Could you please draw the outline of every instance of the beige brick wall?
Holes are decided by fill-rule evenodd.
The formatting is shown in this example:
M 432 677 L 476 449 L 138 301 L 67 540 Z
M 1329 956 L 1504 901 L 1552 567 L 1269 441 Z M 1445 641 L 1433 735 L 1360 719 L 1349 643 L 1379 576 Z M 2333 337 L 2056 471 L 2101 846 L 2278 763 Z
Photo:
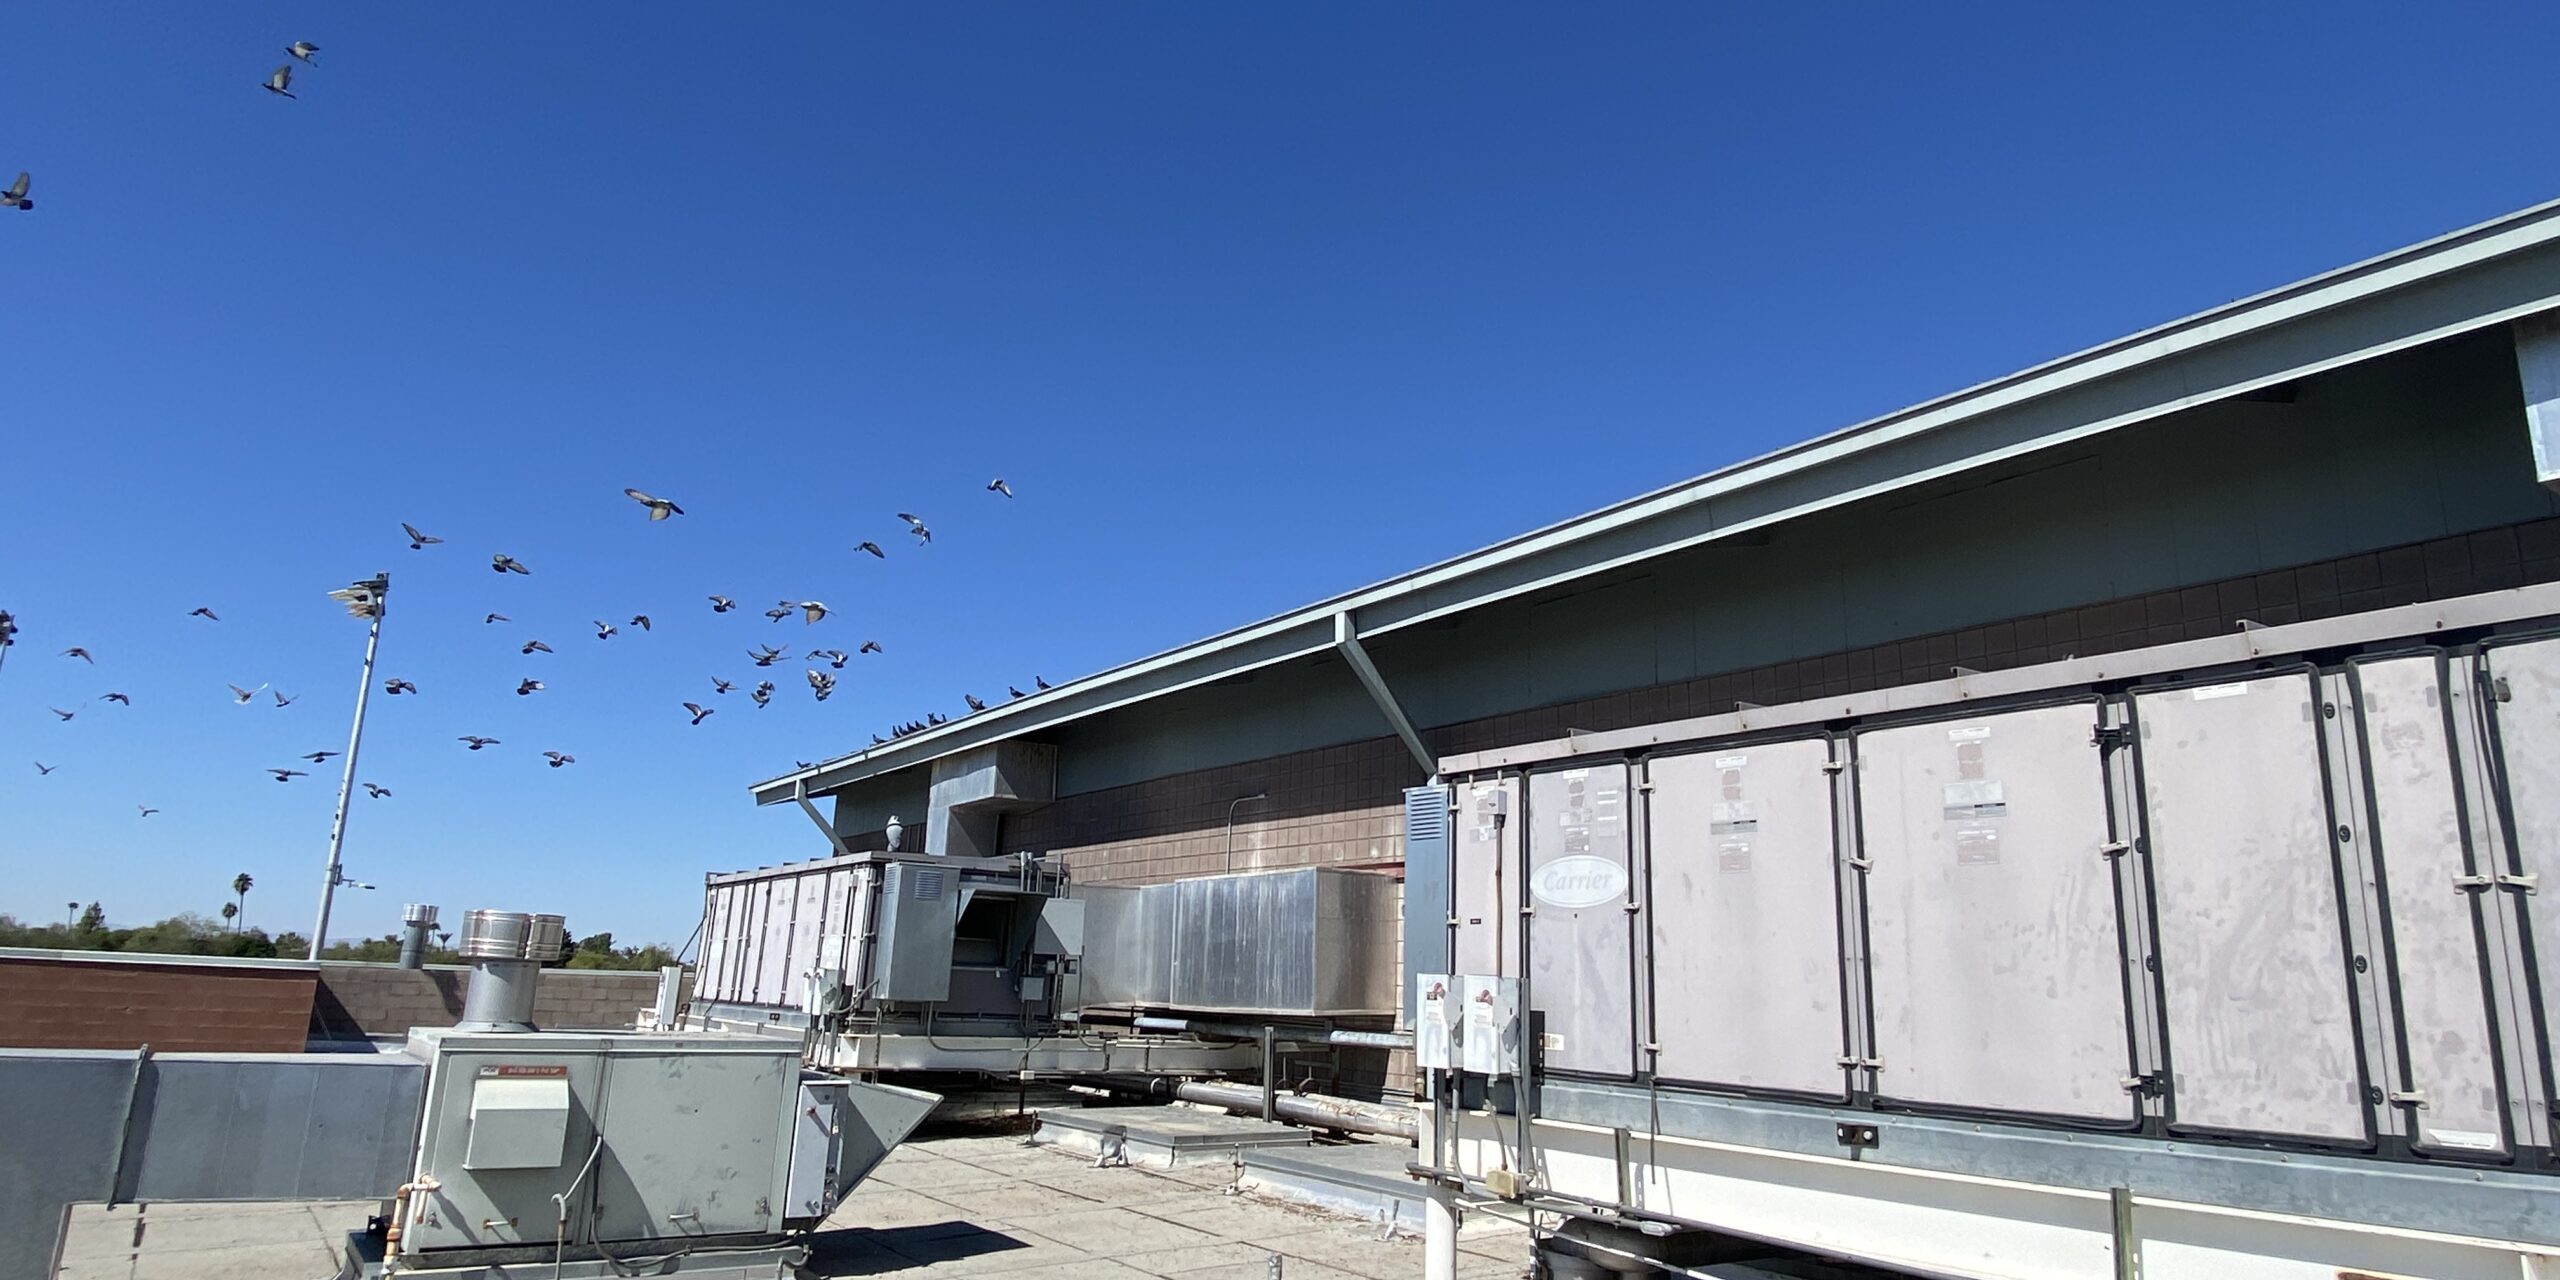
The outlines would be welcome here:
M 470 977 L 468 968 L 443 965 L 408 971 L 394 965 L 324 962 L 312 1013 L 312 1034 L 334 1037 L 399 1035 L 412 1027 L 452 1026 L 460 1017 Z M 534 1020 L 541 1028 L 559 1030 L 610 1030 L 632 1028 L 640 1010 L 656 1003 L 657 972 L 545 969 L 538 980 Z

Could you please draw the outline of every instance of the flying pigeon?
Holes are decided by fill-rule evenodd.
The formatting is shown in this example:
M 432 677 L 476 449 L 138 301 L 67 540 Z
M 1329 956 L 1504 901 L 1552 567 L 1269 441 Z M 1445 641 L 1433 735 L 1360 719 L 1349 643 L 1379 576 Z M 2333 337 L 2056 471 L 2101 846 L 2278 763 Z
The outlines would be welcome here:
M 11 186 L 4 191 L 0 191 L 0 205 L 12 205 L 21 211 L 32 210 L 33 202 L 27 195 L 30 184 L 30 173 L 22 171 Z
M 781 601 L 775 609 L 764 611 L 764 616 L 775 623 L 788 618 L 795 606 L 790 601 Z
M 471 735 L 462 735 L 457 740 L 466 743 L 468 751 L 478 751 L 489 745 L 498 745 L 499 740 Z
M 1053 687 L 1050 683 L 1035 675 L 1035 688 L 1038 690 L 1047 690 Z
M 662 521 L 672 515 L 683 515 L 683 510 L 673 502 L 657 498 L 634 488 L 627 488 L 623 491 L 628 497 L 648 508 L 650 521 Z
M 986 710 L 988 706 L 985 702 L 973 695 L 964 694 L 964 701 L 973 712 Z
M 1011 697 L 1017 699 L 1029 696 L 1024 692 L 1017 687 L 1008 685 L 1008 692 Z
M 131 706 L 131 700 L 128 695 L 120 692 L 111 692 L 102 696 L 102 701 L 114 702 L 122 705 Z
M 924 527 L 922 520 L 913 513 L 901 512 L 897 514 L 897 518 L 909 525 L 911 529 Z
M 507 615 L 493 612 L 484 615 L 484 625 L 501 622 L 512 621 Z
M 866 640 L 859 647 L 858 652 L 864 654 L 875 654 L 883 652 L 882 646 L 875 640 Z
M 219 622 L 220 620 L 209 607 L 199 607 L 190 611 L 189 617 L 202 617 L 207 620 Z
M 827 616 L 830 611 L 829 606 L 817 600 L 805 600 L 799 602 L 794 606 L 802 611 L 804 616 L 804 624 L 813 624 Z
M 526 696 L 533 692 L 540 691 L 547 687 L 539 680 L 528 678 L 520 681 L 515 693 L 519 696 Z
M 761 681 L 751 692 L 751 698 L 760 710 L 770 702 L 774 687 L 771 681 Z
M 426 546 L 443 542 L 443 538 L 425 534 L 412 525 L 402 521 L 402 528 L 411 540 L 411 550 L 420 550 Z
M 268 768 L 267 772 L 274 776 L 274 780 L 280 783 L 287 783 L 294 777 L 309 776 L 303 771 L 279 768 Z
M 510 572 L 521 575 L 529 575 L 529 569 L 510 556 L 503 554 L 497 554 L 492 557 L 492 572 L 505 573 Z
M 714 676 L 713 681 L 716 694 L 725 694 L 732 691 L 736 687 L 732 683 Z
M 834 683 L 833 678 L 815 669 L 808 669 L 805 674 L 808 681 L 813 688 L 819 688 Z
M 252 700 L 256 692 L 263 690 L 268 686 L 263 684 L 256 689 L 245 689 L 235 684 L 226 685 L 233 693 L 236 704 L 245 705 Z
M 56 766 L 48 766 L 39 761 L 34 763 L 41 776 L 48 775 L 55 770 Z
M 597 639 L 606 640 L 619 633 L 617 628 L 601 620 L 597 620 L 593 623 L 597 629 Z
M 62 656 L 75 657 L 94 665 L 94 657 L 83 647 L 75 646 L 62 651 Z
M 997 478 L 990 481 L 986 487 L 988 491 L 998 493 L 1010 499 L 1015 496 L 1008 483 L 1002 478 Z
M 521 648 L 520 652 L 526 656 L 536 652 L 553 653 L 551 647 L 537 639 L 529 639 Z
M 784 654 L 768 645 L 755 650 L 749 651 L 749 655 L 758 667 L 769 667 L 779 660 Z
M 47 708 L 59 717 L 60 721 L 67 722 L 75 718 L 77 713 L 73 711 L 67 711 L 57 708 Z
M 866 540 L 857 544 L 857 550 L 869 553 L 876 558 L 885 559 L 885 552 L 877 543 Z
M 392 695 L 396 695 L 404 693 L 415 694 L 418 690 L 414 683 L 404 679 L 395 678 L 386 682 L 385 693 Z
M 714 594 L 708 597 L 715 613 L 724 613 L 732 610 L 735 606 L 734 601 L 728 597 Z
M 556 769 L 575 762 L 575 757 L 561 752 L 547 750 L 541 753 L 547 760 L 550 767 Z
M 648 615 L 640 614 L 633 616 L 630 620 L 630 624 L 639 626 L 645 632 L 651 630 L 651 621 Z
M 691 724 L 697 726 L 708 716 L 714 713 L 714 709 L 704 707 L 692 702 L 684 702 L 683 706 L 691 715 Z
M 363 785 L 368 794 L 369 798 L 384 798 L 393 795 L 390 790 L 370 782 L 364 782 Z
M 306 41 L 298 40 L 287 46 L 285 51 L 294 58 L 310 65 L 317 65 L 312 56 L 319 51 L 319 46 Z
M 142 805 L 137 805 L 141 817 L 146 818 L 160 811 L 156 808 Z
M 328 751 L 316 751 L 305 755 L 299 758 L 315 763 L 325 763 L 326 760 L 343 753 Z
M 289 89 L 292 76 L 292 64 L 284 64 L 275 69 L 262 86 L 270 92 L 286 98 L 297 97 Z
M 812 651 L 805 656 L 805 660 L 827 659 L 831 668 L 841 670 L 848 662 L 848 656 L 839 650 L 823 649 Z
M 271 694 L 274 699 L 276 707 L 281 708 L 288 706 L 297 699 L 285 695 L 280 691 L 276 691 Z
M 932 540 L 932 531 L 926 526 L 919 523 L 913 526 L 910 531 L 918 540 L 919 545 L 929 544 Z

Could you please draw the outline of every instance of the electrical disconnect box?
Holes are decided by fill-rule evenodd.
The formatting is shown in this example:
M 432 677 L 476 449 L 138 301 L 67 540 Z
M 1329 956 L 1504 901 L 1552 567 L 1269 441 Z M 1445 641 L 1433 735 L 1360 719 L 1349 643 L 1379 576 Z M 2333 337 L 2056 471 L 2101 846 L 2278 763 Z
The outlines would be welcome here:
M 953 954 L 959 908 L 957 888 L 947 868 L 911 862 L 893 862 L 883 869 L 873 993 L 879 999 L 898 1001 L 939 1002 L 950 998 Z
M 1414 1028 L 1416 1064 L 1420 1069 L 1445 1072 L 1457 1069 L 1457 1047 L 1461 1024 L 1453 1017 L 1453 1010 L 1459 1002 L 1452 998 L 1451 977 L 1445 974 L 1423 973 L 1414 977 Z
M 1457 1017 L 1461 1025 L 1456 1037 L 1457 1063 L 1460 1070 L 1497 1078 L 1513 1076 L 1519 1056 L 1521 1031 L 1517 1003 L 1518 986 L 1516 978 L 1469 975 L 1456 978 L 1457 993 L 1462 1005 Z

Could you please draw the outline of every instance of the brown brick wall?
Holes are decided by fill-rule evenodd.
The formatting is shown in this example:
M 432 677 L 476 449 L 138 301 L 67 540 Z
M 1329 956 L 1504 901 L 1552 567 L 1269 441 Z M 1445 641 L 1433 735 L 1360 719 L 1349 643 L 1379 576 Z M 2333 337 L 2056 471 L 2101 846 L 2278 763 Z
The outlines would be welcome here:
M 2547 519 L 2154 593 L 1426 729 L 1427 746 L 1442 755 L 1560 737 L 1567 728 L 1601 731 L 1732 710 L 1737 702 L 1773 704 L 1945 678 L 1955 666 L 1990 670 L 2229 633 L 2241 620 L 2276 625 L 2560 579 L 2560 519 Z M 1002 834 L 1003 850 L 1057 853 L 1080 881 L 1143 884 L 1224 870 L 1226 811 L 1234 797 L 1267 791 L 1271 799 L 1237 806 L 1235 867 L 1391 864 L 1401 861 L 1400 791 L 1424 777 L 1395 738 L 1383 737 L 1068 796 L 1036 812 L 1007 818 Z
M 223 966 L 108 959 L 55 960 L 0 956 L 0 1047 L 131 1049 L 147 1043 L 157 1052 L 299 1052 L 303 1047 L 318 976 L 308 966 Z

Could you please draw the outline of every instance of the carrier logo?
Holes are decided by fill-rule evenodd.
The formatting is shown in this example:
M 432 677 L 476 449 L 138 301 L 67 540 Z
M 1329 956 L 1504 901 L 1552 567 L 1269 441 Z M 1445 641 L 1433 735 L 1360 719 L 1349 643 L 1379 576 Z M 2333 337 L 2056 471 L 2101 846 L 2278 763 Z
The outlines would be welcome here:
M 1626 871 L 1606 858 L 1590 855 L 1573 855 L 1556 859 L 1537 869 L 1532 876 L 1532 893 L 1538 901 L 1561 908 L 1588 908 L 1622 898 L 1628 886 Z

